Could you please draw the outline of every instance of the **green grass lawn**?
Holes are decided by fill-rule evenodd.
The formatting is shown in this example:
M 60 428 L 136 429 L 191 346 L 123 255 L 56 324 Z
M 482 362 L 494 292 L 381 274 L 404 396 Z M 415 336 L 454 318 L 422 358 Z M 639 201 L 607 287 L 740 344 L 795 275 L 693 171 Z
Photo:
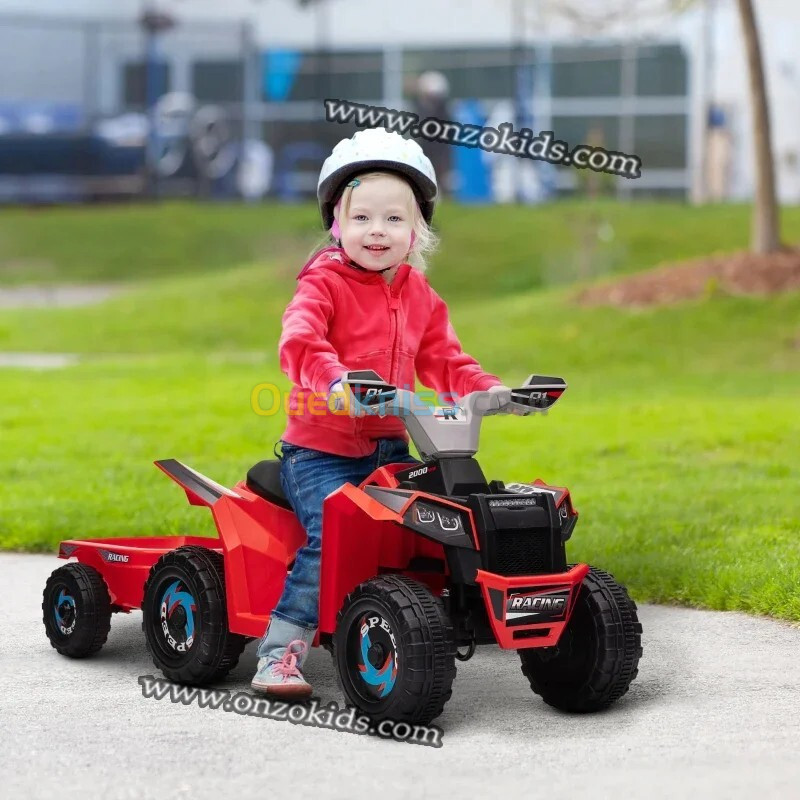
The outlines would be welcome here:
M 454 324 L 466 349 L 511 385 L 533 371 L 565 376 L 571 387 L 551 413 L 531 418 L 489 418 L 484 423 L 480 459 L 487 477 L 521 481 L 538 477 L 570 487 L 581 517 L 570 545 L 570 557 L 604 566 L 628 584 L 637 599 L 751 611 L 800 620 L 800 491 L 800 292 L 770 299 L 719 297 L 654 311 L 576 308 L 561 278 L 544 267 L 563 250 L 565 264 L 583 264 L 579 245 L 570 248 L 567 220 L 601 216 L 616 232 L 606 246 L 619 248 L 605 261 L 594 252 L 585 275 L 626 272 L 665 260 L 742 246 L 747 209 L 566 204 L 541 210 L 477 208 L 442 215 L 443 247 L 429 278 L 451 303 Z M 157 458 L 176 457 L 225 484 L 233 484 L 256 461 L 271 455 L 285 418 L 257 416 L 249 407 L 252 387 L 267 380 L 289 388 L 276 363 L 281 314 L 313 236 L 314 208 L 175 207 L 7 213 L 0 224 L 0 280 L 129 280 L 128 292 L 99 306 L 77 309 L 0 312 L 0 349 L 83 353 L 79 366 L 49 372 L 0 369 L 0 548 L 52 552 L 61 538 L 214 531 L 207 510 L 187 506 L 183 493 L 151 464 Z M 481 250 L 481 228 L 509 245 L 501 255 Z M 50 267 L 19 274 L 6 266 L 20 260 Z M 786 212 L 786 237 L 800 232 L 800 213 Z M 56 247 L 57 231 L 71 244 Z M 215 229 L 227 247 L 216 249 Z
M 510 206 L 457 206 L 446 200 L 437 211 L 435 225 L 443 240 L 441 251 L 432 261 L 438 286 L 455 298 L 491 296 L 648 268 L 660 263 L 745 248 L 748 240 L 750 207 L 742 205 L 724 205 L 695 208 L 670 203 L 560 202 L 538 208 Z M 318 213 L 312 204 L 209 205 L 169 203 L 152 206 L 93 207 L 44 210 L 4 210 L 0 219 L 0 284 L 64 281 L 112 281 L 137 282 L 145 278 L 214 272 L 244 263 L 271 261 L 283 275 L 296 275 L 307 253 L 322 235 Z M 782 211 L 784 239 L 789 242 L 800 242 L 800 206 Z

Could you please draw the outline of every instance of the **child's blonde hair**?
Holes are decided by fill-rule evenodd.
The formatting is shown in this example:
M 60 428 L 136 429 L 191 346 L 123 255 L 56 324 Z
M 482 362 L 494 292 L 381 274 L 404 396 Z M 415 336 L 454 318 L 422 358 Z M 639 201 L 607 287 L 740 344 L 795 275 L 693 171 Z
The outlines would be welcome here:
M 405 261 L 420 271 L 424 273 L 428 266 L 427 259 L 435 250 L 439 243 L 439 236 L 432 230 L 423 217 L 411 186 L 403 177 L 393 172 L 376 170 L 363 173 L 356 176 L 362 182 L 381 177 L 391 176 L 397 178 L 405 188 L 405 203 L 412 220 L 412 228 L 415 234 L 413 244 L 409 251 Z M 338 209 L 336 216 L 341 226 L 346 223 L 352 199 L 353 187 L 348 182 L 337 205 Z M 324 247 L 338 244 L 333 235 L 332 230 L 328 230 L 324 238 L 310 253 L 309 258 Z

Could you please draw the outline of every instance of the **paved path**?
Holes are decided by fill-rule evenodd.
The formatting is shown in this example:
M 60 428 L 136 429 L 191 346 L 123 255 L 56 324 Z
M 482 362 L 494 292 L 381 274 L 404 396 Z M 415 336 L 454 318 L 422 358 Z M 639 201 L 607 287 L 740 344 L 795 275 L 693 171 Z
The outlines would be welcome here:
M 98 304 L 122 292 L 120 285 L 112 285 L 92 284 L 90 285 L 32 285 L 5 287 L 0 287 L 0 309 L 55 308 L 67 308 Z
M 0 367 L 5 367 L 31 369 L 55 369 L 73 365 L 77 363 L 79 358 L 77 354 L 59 353 L 6 352 L 0 351 Z
M 644 653 L 637 682 L 611 711 L 591 716 L 569 716 L 548 708 L 528 689 L 515 654 L 482 647 L 471 661 L 459 666 L 452 699 L 436 722 L 444 731 L 442 748 L 431 748 L 144 698 L 136 678 L 157 672 L 145 651 L 140 613 L 114 616 L 107 646 L 92 660 L 73 661 L 57 655 L 46 640 L 41 619 L 41 593 L 48 574 L 63 562 L 53 557 L 0 553 L 0 573 L 4 590 L 0 652 L 6 680 L 0 703 L 0 795 L 11 798 L 238 798 L 444 798 L 448 796 L 511 798 L 690 798 L 694 799 L 800 797 L 800 628 L 738 614 L 642 606 Z M 328 653 L 316 649 L 309 658 L 307 672 L 321 701 L 342 703 Z M 251 642 L 236 669 L 220 687 L 234 692 L 246 690 L 255 667 L 255 644 Z
M 0 287 L 0 310 L 42 308 L 70 308 L 97 304 L 117 295 L 123 290 L 119 285 L 30 285 L 6 287 Z M 0 352 L 0 367 L 35 369 L 52 369 L 64 367 L 77 363 L 78 355 L 68 353 L 46 353 Z

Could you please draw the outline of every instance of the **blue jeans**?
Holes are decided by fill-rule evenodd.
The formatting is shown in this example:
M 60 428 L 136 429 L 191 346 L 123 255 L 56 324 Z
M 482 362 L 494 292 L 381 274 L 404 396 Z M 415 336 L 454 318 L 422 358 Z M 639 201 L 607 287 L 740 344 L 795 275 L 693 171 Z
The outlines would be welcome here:
M 282 595 L 272 615 L 292 624 L 309 629 L 316 629 L 319 617 L 319 591 L 323 502 L 325 497 L 346 483 L 357 485 L 377 468 L 386 464 L 399 463 L 419 464 L 409 453 L 408 444 L 401 439 L 378 439 L 376 449 L 372 454 L 359 458 L 343 457 L 316 450 L 283 443 L 280 475 L 281 485 L 307 535 L 307 543 L 297 551 L 295 563 L 287 577 Z

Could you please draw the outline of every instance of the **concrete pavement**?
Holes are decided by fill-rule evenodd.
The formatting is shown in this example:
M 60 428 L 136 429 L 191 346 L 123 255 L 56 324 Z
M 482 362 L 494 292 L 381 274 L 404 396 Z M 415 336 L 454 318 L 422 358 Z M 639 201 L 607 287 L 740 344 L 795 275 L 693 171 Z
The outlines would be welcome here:
M 0 702 L 0 795 L 10 798 L 173 798 L 290 796 L 328 798 L 377 796 L 382 799 L 460 796 L 559 797 L 734 798 L 799 796 L 800 776 L 800 627 L 744 615 L 642 605 L 644 655 L 629 693 L 607 712 L 591 716 L 568 716 L 549 708 L 530 691 L 515 654 L 482 647 L 471 661 L 459 665 L 452 698 L 435 724 L 444 729 L 443 746 L 438 749 L 360 736 L 144 698 L 137 677 L 159 674 L 146 653 L 139 614 L 114 615 L 108 641 L 99 655 L 83 661 L 58 656 L 47 641 L 41 619 L 41 594 L 48 574 L 64 562 L 50 556 L 0 553 L 0 571 L 4 593 L 0 653 L 6 679 Z M 342 702 L 329 653 L 315 649 L 305 670 L 322 702 Z M 237 667 L 219 687 L 231 692 L 248 691 L 256 660 L 254 643 L 250 643 Z

